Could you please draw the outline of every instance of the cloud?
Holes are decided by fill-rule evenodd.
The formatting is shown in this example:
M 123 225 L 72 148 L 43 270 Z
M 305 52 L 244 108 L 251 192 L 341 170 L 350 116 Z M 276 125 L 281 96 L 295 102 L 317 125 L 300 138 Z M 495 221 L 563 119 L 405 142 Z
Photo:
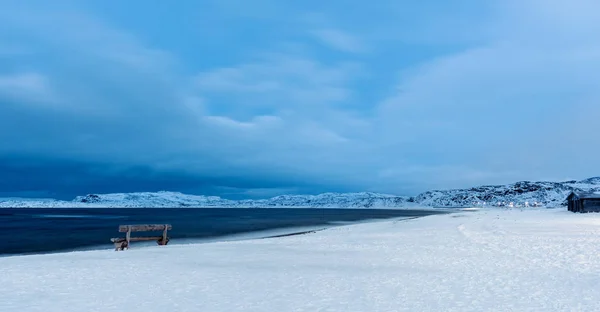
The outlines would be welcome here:
M 267 128 L 271 128 L 275 127 L 280 128 L 282 127 L 283 120 L 276 116 L 257 116 L 253 118 L 249 121 L 239 121 L 229 117 L 223 116 L 205 116 L 204 119 L 205 121 L 218 127 L 247 132 L 248 131 L 256 131 Z
M 169 107 L 165 103 L 181 102 L 183 94 L 176 85 L 165 53 L 154 53 L 129 34 L 114 29 L 93 18 L 81 13 L 54 12 L 51 8 L 43 14 L 36 9 L 26 10 L 12 10 L 10 16 L 3 12 L 3 28 L 21 36 L 22 44 L 33 48 L 40 45 L 45 46 L 32 55 L 14 58 L 0 64 L 7 67 L 18 65 L 38 68 L 42 71 L 52 73 L 52 85 L 50 90 L 49 79 L 35 72 L 24 72 L 2 80 L 3 92 L 33 98 L 39 102 L 49 104 L 53 99 L 48 93 L 60 94 L 61 110 L 49 112 L 19 105 L 22 101 L 15 97 L 5 100 L 13 104 L 0 106 L 0 114 L 3 118 L 1 137 L 4 143 L 0 150 L 15 153 L 34 153 L 50 157 L 104 159 L 110 158 L 117 162 L 126 160 L 131 163 L 148 160 L 148 153 L 141 152 L 172 145 L 167 137 L 177 131 L 174 125 L 194 122 L 187 116 L 188 108 L 180 104 Z M 17 122 L 25 122 L 33 126 L 25 128 L 19 127 Z M 29 18 L 20 18 L 25 13 Z M 163 153 L 156 158 L 165 157 Z
M 207 173 L 200 175 L 194 172 L 176 171 L 162 171 L 152 166 L 143 165 L 118 167 L 111 161 L 98 162 L 80 161 L 47 157 L 43 158 L 37 156 L 14 155 L 0 157 L 0 171 L 3 175 L 0 181 L 0 187 L 3 196 L 22 196 L 51 197 L 65 199 L 71 199 L 78 195 L 89 193 L 104 193 L 128 191 L 159 191 L 164 190 L 213 195 L 225 195 L 240 198 L 262 194 L 275 193 L 279 190 L 287 190 L 296 188 L 300 190 L 311 190 L 310 186 L 299 181 L 292 184 L 288 179 L 275 177 L 266 177 L 262 179 L 249 179 L 233 175 L 229 176 Z M 31 172 L 36 172 L 34 177 Z
M 376 8 L 356 2 L 356 13 L 340 10 L 341 1 L 324 6 L 317 21 L 302 19 L 315 9 L 305 2 L 288 6 L 272 1 L 263 1 L 264 8 L 241 14 L 230 13 L 232 2 L 210 6 L 207 13 L 214 24 L 227 22 L 227 29 L 170 28 L 168 21 L 160 30 L 138 26 L 154 23 L 145 16 L 163 16 L 148 6 L 146 14 L 123 19 L 120 5 L 105 11 L 85 10 L 68 1 L 51 7 L 3 4 L 0 10 L 0 39 L 29 53 L 0 53 L 0 153 L 4 192 L 35 194 L 122 191 L 166 189 L 233 196 L 266 196 L 285 192 L 364 191 L 410 194 L 429 189 L 509 182 L 518 179 L 585 177 L 595 174 L 597 148 L 589 143 L 600 129 L 594 118 L 600 114 L 598 82 L 600 65 L 600 41 L 592 35 L 599 24 L 593 17 L 595 2 L 579 0 L 568 4 L 540 2 L 536 0 L 479 2 L 461 0 L 434 11 L 429 5 L 403 5 L 387 2 Z
M 366 48 L 356 37 L 342 31 L 334 29 L 321 29 L 313 32 L 316 38 L 320 40 L 324 44 L 332 48 L 342 51 L 342 52 L 357 53 L 365 52 Z
M 255 188 L 289 188 L 313 190 L 316 186 L 343 180 L 340 167 L 324 182 L 303 183 L 319 176 L 318 166 L 335 164 L 334 149 L 349 142 L 339 125 L 325 125 L 326 120 L 342 121 L 345 116 L 329 106 L 349 98 L 350 93 L 346 84 L 356 69 L 355 64 L 345 62 L 325 64 L 304 56 L 269 52 L 259 57 L 257 61 L 190 75 L 181 72 L 179 61 L 173 54 L 149 46 L 132 34 L 113 27 L 100 19 L 78 11 L 49 11 L 42 14 L 36 10 L 26 11 L 30 19 L 21 19 L 18 12 L 1 22 L 13 32 L 22 34 L 22 44 L 27 47 L 43 45 L 45 49 L 10 63 L 25 64 L 53 74 L 52 89 L 62 96 L 66 110 L 48 112 L 19 105 L 21 99 L 13 99 L 10 106 L 0 106 L 0 138 L 4 143 L 0 148 L 0 156 L 32 157 L 44 165 L 28 166 L 31 171 L 65 172 L 63 178 L 77 179 L 82 187 L 74 188 L 73 184 L 55 183 L 54 188 L 70 188 L 67 193 L 72 194 L 74 190 L 102 191 L 115 188 L 100 188 L 93 175 L 104 176 L 109 172 L 114 173 L 100 181 L 107 181 L 136 168 L 144 168 L 145 174 L 129 182 L 145 185 L 141 180 L 155 177 L 166 186 L 170 185 L 168 175 L 185 176 L 186 183 L 212 181 L 214 191 L 221 186 Z M 35 74 L 22 74 L 3 78 L 4 89 L 18 89 L 33 94 L 40 93 L 48 83 L 45 77 Z M 34 187 L 50 186 L 49 177 L 39 176 L 39 184 L 31 183 Z M 81 169 L 61 165 L 68 162 L 81 163 Z M 268 94 L 257 86 L 274 85 Z M 91 170 L 95 164 L 102 164 L 100 171 Z M 41 190 L 26 188 L 27 192 L 45 192 Z M 27 170 L 21 168 L 19 173 L 27 176 Z M 33 126 L 24 128 L 19 126 L 26 123 Z M 271 181 L 278 181 L 275 187 Z
M 384 101 L 378 108 L 382 133 L 411 131 L 412 143 L 403 145 L 408 148 L 419 145 L 425 155 L 433 158 L 428 165 L 432 174 L 415 176 L 427 179 L 439 179 L 448 175 L 445 168 L 450 165 L 462 170 L 461 180 L 471 172 L 486 171 L 486 175 L 476 176 L 471 183 L 506 182 L 517 179 L 564 177 L 566 172 L 579 177 L 597 174 L 598 168 L 588 155 L 600 152 L 600 148 L 586 147 L 587 153 L 573 153 L 587 137 L 600 130 L 600 126 L 583 117 L 599 110 L 597 103 L 600 93 L 594 82 L 600 78 L 600 40 L 579 36 L 594 23 L 575 21 L 586 14 L 590 4 L 582 0 L 566 7 L 557 6 L 538 10 L 535 0 L 509 4 L 510 9 L 495 22 L 505 27 L 490 34 L 487 44 L 467 49 L 462 52 L 437 58 L 419 66 L 401 79 L 395 95 Z M 398 118 L 420 121 L 398 128 Z M 383 141 L 401 140 L 388 135 L 381 137 Z M 545 36 L 544 31 L 552 31 L 552 39 Z
M 315 147 L 316 142 L 324 142 L 326 137 L 337 144 L 348 140 L 343 138 L 349 132 L 354 131 L 350 124 L 355 122 L 356 117 L 350 115 L 348 106 L 357 101 L 351 88 L 360 76 L 360 65 L 354 62 L 322 63 L 302 55 L 295 54 L 269 53 L 265 55 L 260 55 L 257 60 L 228 67 L 215 69 L 200 73 L 193 79 L 197 92 L 206 97 L 205 106 L 212 125 L 217 125 L 214 118 L 219 118 L 221 126 L 231 127 L 236 124 L 237 128 L 256 129 L 264 127 L 273 132 L 260 131 L 239 134 L 245 141 L 263 145 L 270 142 L 269 148 L 283 153 L 285 149 L 282 145 L 292 143 Z M 310 133 L 322 133 L 320 138 L 311 138 Z M 279 159 L 285 162 L 286 155 L 280 155 Z M 249 139 L 251 133 L 256 136 Z
M 47 78 L 42 74 L 31 72 L 22 72 L 24 73 L 19 73 L 7 75 L 0 75 L 0 96 L 4 95 L 5 96 L 26 102 L 32 102 L 41 103 L 39 102 L 51 103 L 57 101 L 52 91 Z
M 236 96 L 250 97 L 251 103 L 245 104 L 251 106 L 276 106 L 300 104 L 307 106 L 348 100 L 351 92 L 346 85 L 357 75 L 360 66 L 355 62 L 343 62 L 331 64 L 322 64 L 315 60 L 298 55 L 275 53 L 268 53 L 257 61 L 225 68 L 221 68 L 198 74 L 195 80 L 198 91 L 204 94 L 224 93 Z

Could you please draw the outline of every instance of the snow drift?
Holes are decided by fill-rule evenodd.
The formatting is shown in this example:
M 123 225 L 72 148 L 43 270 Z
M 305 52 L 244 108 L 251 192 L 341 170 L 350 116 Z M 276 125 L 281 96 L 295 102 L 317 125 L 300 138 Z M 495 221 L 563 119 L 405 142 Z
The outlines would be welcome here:
M 123 253 L 104 250 L 28 256 L 0 257 L 1 295 L 0 312 L 119 311 L 269 311 L 588 311 L 600 311 L 600 293 L 594 290 L 600 282 L 600 238 L 598 234 L 599 214 L 574 214 L 564 210 L 532 209 L 485 209 L 406 220 L 394 220 L 331 228 L 311 234 L 269 239 L 245 240 L 202 244 L 137 247 Z

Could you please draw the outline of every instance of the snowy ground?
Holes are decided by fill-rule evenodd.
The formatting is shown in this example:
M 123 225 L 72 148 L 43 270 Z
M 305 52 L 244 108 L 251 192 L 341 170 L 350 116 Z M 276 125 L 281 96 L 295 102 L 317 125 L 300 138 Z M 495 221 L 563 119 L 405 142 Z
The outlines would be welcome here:
M 537 210 L 529 211 L 492 209 L 401 221 L 378 222 L 333 228 L 312 234 L 270 239 L 159 247 L 135 248 L 124 252 L 94 251 L 0 258 L 0 311 L 271 311 L 600 311 L 600 214 L 575 214 L 562 210 Z

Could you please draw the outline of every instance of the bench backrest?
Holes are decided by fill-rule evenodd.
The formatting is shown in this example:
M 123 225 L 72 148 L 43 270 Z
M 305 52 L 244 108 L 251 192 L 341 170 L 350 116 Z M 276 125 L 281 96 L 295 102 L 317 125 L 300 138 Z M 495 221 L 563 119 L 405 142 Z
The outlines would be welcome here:
M 144 224 L 142 225 L 120 225 L 119 228 L 119 232 L 129 232 L 127 231 L 135 232 L 156 231 L 172 230 L 172 226 L 169 224 Z

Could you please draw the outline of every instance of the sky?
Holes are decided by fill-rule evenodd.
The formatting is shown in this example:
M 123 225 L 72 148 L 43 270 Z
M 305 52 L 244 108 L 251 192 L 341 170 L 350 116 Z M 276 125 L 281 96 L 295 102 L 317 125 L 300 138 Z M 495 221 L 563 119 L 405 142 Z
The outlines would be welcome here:
M 409 195 L 432 189 L 455 188 L 529 180 L 561 181 L 599 176 L 600 90 L 600 2 L 592 0 L 432 0 L 424 1 L 382 0 L 375 2 L 348 0 L 315 1 L 243 0 L 162 1 L 70 0 L 40 1 L 10 0 L 0 2 L 0 196 L 71 198 L 80 194 L 168 190 L 233 198 L 261 198 L 284 194 L 305 194 L 365 191 Z

